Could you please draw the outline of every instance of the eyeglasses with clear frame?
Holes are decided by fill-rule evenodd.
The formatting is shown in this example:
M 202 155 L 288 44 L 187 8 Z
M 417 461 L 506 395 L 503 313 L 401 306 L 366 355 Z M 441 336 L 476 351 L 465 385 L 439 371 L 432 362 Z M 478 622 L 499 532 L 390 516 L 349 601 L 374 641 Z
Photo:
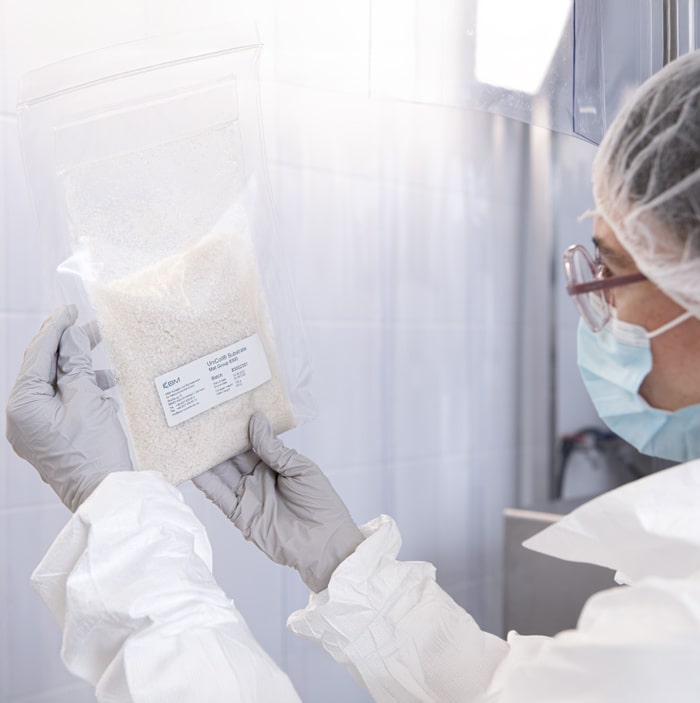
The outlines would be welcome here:
M 612 316 L 612 307 L 608 299 L 608 291 L 614 288 L 645 280 L 646 276 L 642 272 L 619 276 L 605 276 L 605 267 L 601 260 L 596 246 L 594 258 L 583 245 L 571 245 L 563 255 L 568 294 L 572 297 L 584 321 L 593 332 L 598 332 L 604 328 Z

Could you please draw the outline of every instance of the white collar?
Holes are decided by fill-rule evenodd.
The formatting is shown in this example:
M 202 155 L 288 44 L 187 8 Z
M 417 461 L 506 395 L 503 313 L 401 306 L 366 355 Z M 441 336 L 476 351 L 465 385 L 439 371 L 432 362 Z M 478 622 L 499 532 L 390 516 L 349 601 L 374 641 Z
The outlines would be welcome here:
M 617 571 L 619 582 L 632 583 L 648 576 L 660 576 L 668 578 L 682 578 L 700 570 L 700 460 L 695 460 L 659 472 L 624 485 L 593 499 L 522 543 L 527 548 L 565 560 L 597 564 Z

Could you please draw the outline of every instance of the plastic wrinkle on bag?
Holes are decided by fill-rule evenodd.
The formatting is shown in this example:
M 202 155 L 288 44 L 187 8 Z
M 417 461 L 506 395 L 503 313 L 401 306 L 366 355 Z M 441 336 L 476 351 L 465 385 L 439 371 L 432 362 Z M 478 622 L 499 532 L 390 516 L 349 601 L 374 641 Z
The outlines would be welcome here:
M 65 300 L 77 303 L 84 322 L 97 316 L 105 342 L 101 362 L 116 370 L 119 395 L 137 469 L 162 471 L 172 483 L 178 484 L 249 448 L 247 425 L 252 412 L 263 411 L 279 434 L 309 419 L 315 413 L 309 385 L 309 361 L 301 323 L 276 237 L 268 178 L 264 158 L 259 99 L 258 62 L 261 47 L 255 32 L 237 27 L 153 39 L 105 49 L 48 66 L 23 76 L 18 114 L 24 159 L 46 249 L 42 263 L 48 278 L 54 277 Z

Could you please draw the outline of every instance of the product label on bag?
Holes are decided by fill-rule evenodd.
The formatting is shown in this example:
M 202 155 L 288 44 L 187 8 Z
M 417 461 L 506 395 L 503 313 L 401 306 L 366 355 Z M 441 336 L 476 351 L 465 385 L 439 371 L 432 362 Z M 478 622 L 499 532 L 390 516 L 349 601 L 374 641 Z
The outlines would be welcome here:
M 167 425 L 172 427 L 226 401 L 241 395 L 263 384 L 271 378 L 271 373 L 263 345 L 257 333 L 247 338 L 182 366 L 156 378 L 155 383 L 165 414 Z

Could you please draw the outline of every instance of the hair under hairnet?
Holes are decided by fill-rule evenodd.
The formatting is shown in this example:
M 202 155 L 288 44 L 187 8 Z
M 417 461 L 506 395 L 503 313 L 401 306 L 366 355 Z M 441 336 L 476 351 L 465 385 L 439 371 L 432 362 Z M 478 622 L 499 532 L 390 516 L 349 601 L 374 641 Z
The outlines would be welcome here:
M 672 299 L 700 318 L 700 49 L 669 63 L 641 86 L 614 120 L 601 143 L 593 163 L 593 190 L 597 214 L 605 219 L 642 272 Z

